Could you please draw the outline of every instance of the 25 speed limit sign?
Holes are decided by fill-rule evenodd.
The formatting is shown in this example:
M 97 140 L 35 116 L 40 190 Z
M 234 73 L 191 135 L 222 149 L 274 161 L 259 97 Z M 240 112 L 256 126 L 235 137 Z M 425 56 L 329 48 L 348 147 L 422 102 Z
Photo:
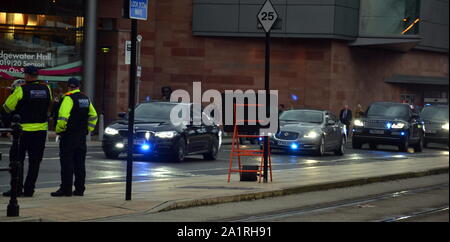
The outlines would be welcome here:
M 270 0 L 267 0 L 263 6 L 262 7 L 257 16 L 257 17 L 265 32 L 270 32 L 271 29 L 278 18 L 278 15 L 273 5 Z

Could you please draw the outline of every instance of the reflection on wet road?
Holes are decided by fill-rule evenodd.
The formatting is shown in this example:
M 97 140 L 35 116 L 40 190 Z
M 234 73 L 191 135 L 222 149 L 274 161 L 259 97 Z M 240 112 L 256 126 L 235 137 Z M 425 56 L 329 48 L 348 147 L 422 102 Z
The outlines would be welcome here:
M 400 159 L 409 159 L 429 157 L 431 159 L 435 157 L 449 156 L 449 152 L 447 147 L 437 145 L 429 149 L 425 149 L 423 153 L 414 153 L 411 151 L 407 153 L 399 153 L 395 147 L 385 146 L 380 146 L 378 150 L 363 149 L 361 150 L 353 150 L 348 144 L 345 156 L 336 156 L 332 153 L 328 153 L 322 157 L 319 157 L 307 154 L 289 154 L 273 151 L 272 156 L 273 169 L 278 170 L 298 168 L 305 168 L 323 166 L 348 165 L 367 162 L 394 162 Z M 161 159 L 153 159 L 147 160 L 137 156 L 133 166 L 133 180 L 137 182 L 140 181 L 170 179 L 180 177 L 185 177 L 211 175 L 224 175 L 224 181 L 228 170 L 231 146 L 224 145 L 216 161 L 204 161 L 201 156 L 194 156 L 187 158 L 183 163 L 168 162 Z M 95 147 L 88 150 L 86 165 L 87 175 L 87 183 L 95 183 L 124 182 L 126 173 L 126 155 L 123 155 L 116 160 L 109 160 L 105 158 L 100 147 Z M 47 148 L 43 160 L 37 185 L 38 188 L 59 186 L 60 182 L 60 169 L 58 153 L 58 149 L 54 148 Z M 9 174 L 5 173 L 0 173 L 0 191 L 8 190 L 9 185 Z M 4 167 L 8 165 L 8 147 L 2 145 L 0 152 L 3 153 L 3 159 L 0 163 L 0 167 Z M 247 165 L 259 164 L 259 158 L 243 158 L 242 164 Z

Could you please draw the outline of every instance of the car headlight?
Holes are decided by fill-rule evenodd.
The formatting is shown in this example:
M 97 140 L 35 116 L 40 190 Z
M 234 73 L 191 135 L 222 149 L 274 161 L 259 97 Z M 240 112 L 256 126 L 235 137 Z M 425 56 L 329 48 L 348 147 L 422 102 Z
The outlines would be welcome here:
M 165 132 L 156 132 L 155 135 L 156 137 L 161 138 L 172 138 L 176 136 L 177 132 L 175 131 L 167 131 Z
M 364 122 L 360 120 L 358 120 L 358 119 L 354 121 L 354 126 L 359 127 L 363 127 L 364 126 Z
M 443 129 L 448 131 L 449 129 L 449 123 L 447 123 L 442 126 Z
M 310 132 L 305 135 L 304 134 L 304 138 L 306 138 L 313 139 L 318 137 L 319 135 L 317 132 L 313 131 Z
M 107 127 L 105 130 L 105 134 L 111 135 L 115 135 L 119 134 L 119 131 L 118 130 L 113 128 Z
M 403 129 L 405 127 L 405 123 L 399 123 L 401 122 L 397 123 L 393 123 L 391 127 L 393 129 Z

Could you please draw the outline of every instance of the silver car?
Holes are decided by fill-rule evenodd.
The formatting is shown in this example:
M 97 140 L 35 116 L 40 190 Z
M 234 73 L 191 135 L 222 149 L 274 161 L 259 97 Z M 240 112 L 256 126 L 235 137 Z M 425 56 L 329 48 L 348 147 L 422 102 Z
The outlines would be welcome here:
M 291 110 L 283 112 L 280 117 L 280 131 L 270 136 L 270 149 L 280 149 L 285 151 L 302 152 L 300 151 L 312 152 L 320 157 L 326 152 L 332 151 L 337 155 L 344 155 L 345 151 L 346 136 L 345 129 L 345 125 L 340 122 L 336 115 L 329 111 L 299 109 L 301 110 Z

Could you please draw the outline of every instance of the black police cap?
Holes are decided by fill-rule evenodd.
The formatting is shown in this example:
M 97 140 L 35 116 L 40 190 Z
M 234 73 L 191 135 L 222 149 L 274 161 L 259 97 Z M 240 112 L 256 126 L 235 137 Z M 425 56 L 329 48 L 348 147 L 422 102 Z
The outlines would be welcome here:
M 68 81 L 68 86 L 75 87 L 80 87 L 81 81 L 76 78 L 70 78 Z
M 34 66 L 26 66 L 24 69 L 24 73 L 27 74 L 34 76 L 35 76 L 39 75 L 39 71 L 38 68 L 37 68 Z

